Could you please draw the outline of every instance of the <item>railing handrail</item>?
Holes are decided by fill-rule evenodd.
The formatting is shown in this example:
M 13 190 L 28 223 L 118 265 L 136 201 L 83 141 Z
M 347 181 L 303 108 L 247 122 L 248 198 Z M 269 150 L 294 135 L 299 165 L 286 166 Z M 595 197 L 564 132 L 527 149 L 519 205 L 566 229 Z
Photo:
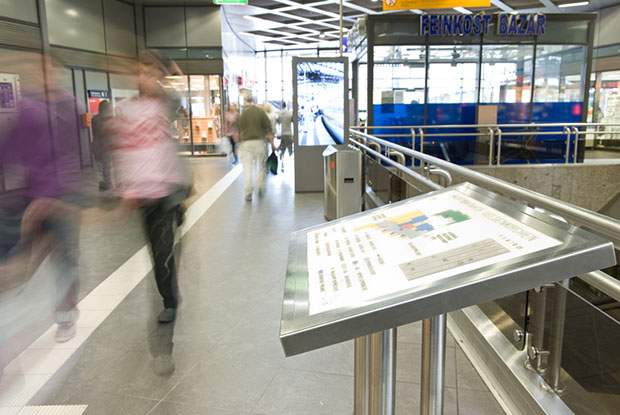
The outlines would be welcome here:
M 513 128 L 536 127 L 562 127 L 566 126 L 585 127 L 605 126 L 612 127 L 620 127 L 620 123 L 526 123 L 521 124 L 457 124 L 447 125 L 443 124 L 439 125 L 414 125 L 380 126 L 369 125 L 367 126 L 351 126 L 350 128 L 355 130 L 358 129 L 425 129 L 435 128 L 439 129 L 456 128 Z
M 589 228 L 610 239 L 617 245 L 620 240 L 620 221 L 608 217 L 600 214 L 556 199 L 539 193 L 469 169 L 390 142 L 352 129 L 351 133 L 367 140 L 401 152 L 465 178 L 472 182 L 502 193 L 506 196 L 529 202 L 539 207 L 560 215 L 576 224 Z M 604 273 L 597 271 L 577 277 L 592 285 L 614 299 L 620 302 L 620 282 Z M 353 143 L 368 151 L 395 166 L 400 170 L 428 185 L 429 180 L 412 170 L 395 162 L 353 139 L 350 139 Z M 433 189 L 444 187 L 432 182 L 434 186 L 428 186 Z
M 437 166 L 466 178 L 476 184 L 482 184 L 511 197 L 515 197 L 556 213 L 583 226 L 590 228 L 615 241 L 620 241 L 620 222 L 600 214 L 544 195 L 539 193 L 469 169 L 446 161 L 390 142 L 358 131 L 351 131 L 355 134 L 377 143 Z

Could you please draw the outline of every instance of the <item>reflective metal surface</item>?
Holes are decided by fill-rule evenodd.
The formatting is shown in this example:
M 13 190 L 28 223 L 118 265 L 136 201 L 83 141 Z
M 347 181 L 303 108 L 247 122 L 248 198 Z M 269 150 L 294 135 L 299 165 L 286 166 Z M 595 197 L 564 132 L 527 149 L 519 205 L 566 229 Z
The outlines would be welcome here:
M 557 281 L 615 264 L 613 245 L 599 237 L 507 199 L 473 185 L 466 183 L 450 188 L 475 199 L 551 237 L 564 242 L 560 245 L 495 265 L 441 279 L 438 283 L 418 286 L 355 304 L 315 314 L 309 316 L 306 234 L 325 225 L 299 231 L 291 235 L 281 323 L 280 339 L 286 355 L 290 356 L 380 331 L 519 292 L 548 283 Z M 441 190 L 418 197 L 422 199 L 447 190 Z M 330 223 L 329 227 L 349 219 L 345 218 Z M 381 212 L 390 206 L 384 206 L 371 212 Z M 365 212 L 350 217 L 369 214 Z
M 369 348 L 370 359 L 369 362 L 369 415 L 395 415 L 395 409 L 396 364 L 396 347 L 397 329 L 393 328 L 377 333 L 375 333 L 368 337 L 370 341 Z
M 431 318 L 423 320 L 422 358 L 421 373 L 421 389 L 420 412 L 423 415 L 443 415 L 443 399 L 445 372 L 446 332 L 446 327 L 447 317 L 445 313 Z
M 369 387 L 369 358 L 370 360 L 369 350 L 370 336 L 364 336 L 355 339 L 354 360 L 354 415 L 369 415 L 369 399 L 368 395 Z
M 361 211 L 362 197 L 362 169 L 361 152 L 353 147 L 346 145 L 331 145 L 326 148 L 322 154 L 324 158 L 324 201 L 325 215 L 326 219 L 331 220 L 353 214 Z
M 506 413 L 535 415 L 554 414 L 575 414 L 560 398 L 557 394 L 544 391 L 541 387 L 542 378 L 536 371 L 527 369 L 524 364 L 528 358 L 526 350 L 516 350 L 513 346 L 483 312 L 476 305 L 449 314 L 448 324 L 451 333 L 454 337 L 498 401 L 504 405 Z

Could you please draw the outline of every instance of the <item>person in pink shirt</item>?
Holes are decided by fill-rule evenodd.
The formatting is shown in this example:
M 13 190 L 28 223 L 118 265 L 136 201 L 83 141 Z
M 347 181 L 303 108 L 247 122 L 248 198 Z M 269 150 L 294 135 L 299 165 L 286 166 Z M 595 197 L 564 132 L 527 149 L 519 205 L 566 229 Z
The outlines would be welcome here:
M 139 77 L 140 97 L 121 101 L 114 121 L 112 145 L 112 156 L 115 174 L 115 191 L 123 200 L 125 205 L 138 209 L 142 215 L 146 234 L 154 264 L 154 272 L 158 290 L 163 299 L 163 309 L 158 316 L 158 321 L 162 323 L 175 321 L 178 302 L 177 276 L 173 249 L 174 243 L 174 228 L 181 220 L 182 204 L 188 193 L 191 181 L 189 171 L 177 154 L 177 147 L 172 137 L 171 120 L 176 114 L 175 101 L 164 87 L 166 74 L 170 74 L 169 69 L 157 56 L 150 52 L 142 52 L 139 61 Z

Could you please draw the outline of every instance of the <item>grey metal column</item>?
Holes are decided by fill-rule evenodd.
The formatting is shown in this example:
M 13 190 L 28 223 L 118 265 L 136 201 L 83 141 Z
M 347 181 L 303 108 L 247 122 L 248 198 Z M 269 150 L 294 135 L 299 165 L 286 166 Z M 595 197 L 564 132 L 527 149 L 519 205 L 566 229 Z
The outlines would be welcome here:
M 446 313 L 423 320 L 422 347 L 421 390 L 420 413 L 423 415 L 439 415 L 443 414 L 443 398 L 445 367 L 446 327 Z
M 371 336 L 363 336 L 355 339 L 354 360 L 354 415 L 369 415 L 369 362 L 370 360 L 369 347 Z
M 395 415 L 395 409 L 396 360 L 396 343 L 397 329 L 394 328 L 370 335 L 369 353 L 370 355 L 369 378 L 369 415 Z

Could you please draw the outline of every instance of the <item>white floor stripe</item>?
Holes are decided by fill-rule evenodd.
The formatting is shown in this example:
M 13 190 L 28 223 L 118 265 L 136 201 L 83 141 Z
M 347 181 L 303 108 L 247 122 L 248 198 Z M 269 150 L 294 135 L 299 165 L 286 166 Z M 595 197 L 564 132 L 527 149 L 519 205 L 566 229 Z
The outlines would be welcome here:
M 22 409 L 16 415 L 82 415 L 85 411 L 87 409 L 87 405 L 47 405 L 43 406 L 27 406 Z
M 80 317 L 77 324 L 78 328 L 76 336 L 68 342 L 56 344 L 54 337 L 56 326 L 52 326 L 7 366 L 0 384 L 0 414 L 65 414 L 78 415 L 84 412 L 86 406 L 79 412 L 37 412 L 49 407 L 26 407 L 26 405 L 57 371 L 140 282 L 150 272 L 152 265 L 147 245 L 145 245 L 101 283 L 79 303 Z M 198 221 L 224 192 L 241 174 L 242 169 L 239 164 L 229 172 L 187 209 L 185 222 L 180 230 L 180 237 L 184 236 Z

